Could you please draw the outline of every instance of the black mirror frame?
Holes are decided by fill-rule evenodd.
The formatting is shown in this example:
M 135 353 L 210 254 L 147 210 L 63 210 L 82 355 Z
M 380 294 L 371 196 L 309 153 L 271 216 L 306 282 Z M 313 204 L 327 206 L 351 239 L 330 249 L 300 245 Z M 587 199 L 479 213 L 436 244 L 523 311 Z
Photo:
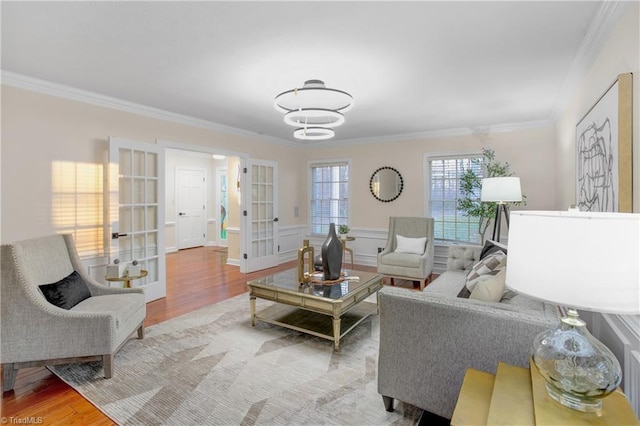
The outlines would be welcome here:
M 401 194 L 403 190 L 404 184 L 403 178 L 400 172 L 396 169 L 392 167 L 384 166 L 375 170 L 372 175 L 370 179 L 369 186 L 370 191 L 374 198 L 382 202 L 391 202 L 397 199 Z M 390 170 L 396 173 L 400 180 L 400 187 L 397 193 L 393 198 L 389 199 L 382 199 L 377 196 L 374 192 L 373 188 L 373 184 L 374 178 L 378 172 L 383 170 Z

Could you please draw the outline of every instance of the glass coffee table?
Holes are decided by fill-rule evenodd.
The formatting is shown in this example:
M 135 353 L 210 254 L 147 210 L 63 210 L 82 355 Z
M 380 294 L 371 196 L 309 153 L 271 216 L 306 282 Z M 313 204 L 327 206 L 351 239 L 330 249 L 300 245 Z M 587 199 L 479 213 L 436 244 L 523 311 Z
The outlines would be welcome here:
M 378 313 L 377 304 L 364 301 L 382 288 L 382 275 L 370 272 L 351 270 L 347 272 L 344 280 L 334 284 L 325 285 L 313 282 L 302 284 L 298 283 L 298 272 L 296 268 L 247 282 L 250 292 L 251 323 L 254 327 L 257 320 L 277 325 L 334 341 L 334 350 L 338 352 L 340 339 L 353 329 L 370 315 Z M 256 314 L 256 302 L 257 298 L 277 302 Z

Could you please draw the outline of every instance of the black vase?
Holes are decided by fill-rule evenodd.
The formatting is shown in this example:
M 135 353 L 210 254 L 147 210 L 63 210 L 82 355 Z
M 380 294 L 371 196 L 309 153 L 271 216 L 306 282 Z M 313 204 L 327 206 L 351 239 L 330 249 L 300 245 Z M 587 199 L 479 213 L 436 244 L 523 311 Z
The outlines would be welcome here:
M 336 280 L 340 278 L 341 266 L 342 266 L 343 246 L 341 241 L 338 237 L 335 230 L 335 224 L 331 222 L 327 238 L 323 244 L 321 249 L 324 280 Z

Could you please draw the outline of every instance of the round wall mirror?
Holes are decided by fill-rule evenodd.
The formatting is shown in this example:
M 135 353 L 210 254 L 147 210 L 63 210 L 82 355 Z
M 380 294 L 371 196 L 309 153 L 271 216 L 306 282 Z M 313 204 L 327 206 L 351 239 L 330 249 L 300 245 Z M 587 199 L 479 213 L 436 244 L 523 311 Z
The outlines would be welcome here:
M 370 180 L 370 190 L 373 196 L 378 200 L 384 202 L 391 202 L 399 197 L 403 189 L 403 179 L 400 173 L 395 168 L 389 167 L 382 167 L 374 171 Z

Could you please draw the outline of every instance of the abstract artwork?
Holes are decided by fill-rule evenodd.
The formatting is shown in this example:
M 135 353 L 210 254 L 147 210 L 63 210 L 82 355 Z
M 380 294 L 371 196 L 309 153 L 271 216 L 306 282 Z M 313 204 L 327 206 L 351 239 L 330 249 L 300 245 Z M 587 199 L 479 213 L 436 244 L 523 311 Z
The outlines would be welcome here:
M 576 166 L 576 204 L 580 211 L 623 212 L 632 210 L 631 195 L 632 171 L 631 134 L 632 130 L 631 115 L 631 74 L 621 74 L 578 124 L 576 130 L 577 143 L 576 148 L 577 161 Z

